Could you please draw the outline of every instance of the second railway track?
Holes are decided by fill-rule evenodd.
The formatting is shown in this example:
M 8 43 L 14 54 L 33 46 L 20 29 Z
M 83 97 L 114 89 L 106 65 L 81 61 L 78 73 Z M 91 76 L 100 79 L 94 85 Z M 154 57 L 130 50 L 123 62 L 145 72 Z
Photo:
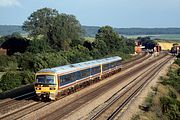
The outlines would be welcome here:
M 127 84 L 128 85 L 124 87 L 116 93 L 105 103 L 104 104 L 102 108 L 97 111 L 93 113 L 92 114 L 88 119 L 93 120 L 100 120 L 104 119 L 111 120 L 115 119 L 119 113 L 123 110 L 124 106 L 126 106 L 137 93 L 154 77 L 158 72 L 163 65 L 169 61 L 171 57 L 170 57 L 168 58 L 167 58 L 163 61 L 159 65 L 153 66 L 150 68 L 144 73 L 143 73 L 133 80 Z M 125 87 L 126 89 L 123 92 L 123 90 Z

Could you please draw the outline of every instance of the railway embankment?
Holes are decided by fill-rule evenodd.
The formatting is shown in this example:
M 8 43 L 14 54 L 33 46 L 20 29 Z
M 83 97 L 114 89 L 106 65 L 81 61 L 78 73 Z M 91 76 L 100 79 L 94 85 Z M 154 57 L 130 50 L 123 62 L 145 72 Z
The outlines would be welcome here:
M 20 96 L 30 93 L 34 92 L 34 85 L 32 84 L 27 84 L 29 85 L 25 85 L 11 90 L 9 90 L 5 92 L 0 93 L 0 100 L 11 98 L 11 99 L 14 98 L 12 99 L 20 98 Z
M 129 107 L 129 109 L 125 110 L 123 119 L 126 118 L 126 119 L 137 120 L 147 119 L 166 120 L 172 119 L 174 120 L 178 120 L 180 117 L 180 95 L 179 91 L 180 85 L 179 78 L 179 73 L 178 73 L 180 66 L 176 64 L 173 64 L 174 60 L 170 60 L 164 67 L 160 72 L 158 76 L 155 77 L 152 81 L 146 88 L 147 89 L 141 92 L 134 100 Z

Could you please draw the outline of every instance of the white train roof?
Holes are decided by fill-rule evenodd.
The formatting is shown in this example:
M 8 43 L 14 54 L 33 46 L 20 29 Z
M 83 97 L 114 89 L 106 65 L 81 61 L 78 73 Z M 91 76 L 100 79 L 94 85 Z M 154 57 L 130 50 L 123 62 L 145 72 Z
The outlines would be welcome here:
M 75 71 L 85 68 L 97 66 L 101 64 L 103 64 L 110 63 L 115 61 L 122 60 L 122 58 L 118 56 L 114 56 L 116 57 L 111 57 L 102 59 L 94 60 L 84 62 L 72 64 L 62 66 L 51 68 L 43 69 L 37 72 L 39 73 L 44 72 L 48 72 L 60 74 L 67 73 L 73 71 Z

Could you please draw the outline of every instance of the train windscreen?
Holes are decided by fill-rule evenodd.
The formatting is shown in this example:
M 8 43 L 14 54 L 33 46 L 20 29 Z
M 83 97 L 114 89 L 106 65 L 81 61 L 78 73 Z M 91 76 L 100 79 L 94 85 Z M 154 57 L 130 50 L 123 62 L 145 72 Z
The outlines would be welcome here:
M 54 77 L 54 75 L 37 75 L 36 77 L 36 81 L 37 83 L 48 84 L 55 84 Z

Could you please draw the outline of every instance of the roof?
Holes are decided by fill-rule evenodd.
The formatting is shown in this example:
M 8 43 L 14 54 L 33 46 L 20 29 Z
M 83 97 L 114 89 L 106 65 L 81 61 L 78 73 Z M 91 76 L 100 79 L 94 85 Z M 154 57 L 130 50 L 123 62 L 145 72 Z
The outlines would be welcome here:
M 71 71 L 75 71 L 79 69 L 87 68 L 88 67 L 97 66 L 101 64 L 104 64 L 120 60 L 122 60 L 122 58 L 118 56 L 114 56 L 116 57 L 111 57 L 102 59 L 94 60 L 84 62 L 72 64 L 62 66 L 51 68 L 43 69 L 37 72 L 39 73 L 44 72 L 48 72 L 61 74 L 66 73 Z

